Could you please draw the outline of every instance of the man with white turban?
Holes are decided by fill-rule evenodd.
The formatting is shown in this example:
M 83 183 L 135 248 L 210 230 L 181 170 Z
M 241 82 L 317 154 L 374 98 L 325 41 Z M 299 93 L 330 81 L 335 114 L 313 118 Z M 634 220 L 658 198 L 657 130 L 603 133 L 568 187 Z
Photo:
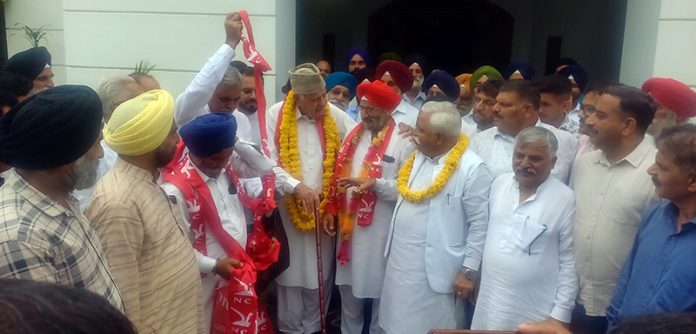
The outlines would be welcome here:
M 92 203 L 85 213 L 95 228 L 104 248 L 111 272 L 122 294 L 127 317 L 133 322 L 139 332 L 174 333 L 205 333 L 201 299 L 201 282 L 194 251 L 188 239 L 184 219 L 174 201 L 170 200 L 158 185 L 159 169 L 171 161 L 176 145 L 179 140 L 174 122 L 174 99 L 167 91 L 153 90 L 122 103 L 113 113 L 103 131 L 104 140 L 119 156 L 113 168 L 97 184 Z

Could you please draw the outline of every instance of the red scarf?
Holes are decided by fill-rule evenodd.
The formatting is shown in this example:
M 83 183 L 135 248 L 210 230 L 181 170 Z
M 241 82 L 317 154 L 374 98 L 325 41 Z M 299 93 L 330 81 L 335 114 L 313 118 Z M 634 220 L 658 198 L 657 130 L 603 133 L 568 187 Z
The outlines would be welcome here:
M 225 251 L 228 257 L 238 259 L 244 266 L 233 271 L 230 281 L 215 288 L 214 293 L 214 302 L 211 329 L 211 333 L 232 333 L 269 334 L 274 332 L 264 307 L 258 300 L 254 287 L 258 267 L 255 260 L 250 257 L 242 246 L 224 230 L 214 201 L 207 185 L 193 166 L 186 155 L 176 167 L 171 174 L 163 174 L 164 180 L 174 185 L 182 192 L 188 207 L 192 233 L 194 237 L 193 247 L 203 254 L 207 256 L 206 237 L 206 226 L 213 233 L 213 237 L 217 240 Z M 234 172 L 228 167 L 225 174 L 229 181 L 237 187 L 238 197 L 243 205 L 252 205 L 255 200 L 250 198 L 244 191 Z M 258 264 L 262 266 L 273 257 L 271 250 L 267 256 Z M 275 245 L 275 259 L 277 259 L 279 246 Z
M 341 223 L 341 238 L 337 258 L 340 264 L 345 265 L 350 261 L 350 243 L 352 231 L 353 217 L 356 216 L 358 226 L 366 227 L 371 225 L 374 218 L 374 212 L 377 200 L 376 192 L 372 190 L 360 194 L 353 192 L 350 199 L 346 205 L 346 189 L 337 186 L 338 178 L 342 176 L 345 168 L 349 168 L 354 158 L 356 148 L 365 130 L 364 123 L 360 123 L 349 133 L 340 150 L 336 162 L 332 184 L 330 191 L 330 200 L 327 206 L 327 212 L 338 216 Z M 362 166 L 367 169 L 367 177 L 376 179 L 382 177 L 382 158 L 389 144 L 396 123 L 391 119 L 382 142 L 377 146 L 371 144 L 364 158 Z

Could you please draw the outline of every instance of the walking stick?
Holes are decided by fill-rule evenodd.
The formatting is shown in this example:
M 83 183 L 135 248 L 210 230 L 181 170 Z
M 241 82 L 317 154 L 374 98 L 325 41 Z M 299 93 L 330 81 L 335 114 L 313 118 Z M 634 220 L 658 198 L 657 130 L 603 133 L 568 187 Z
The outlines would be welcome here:
M 314 213 L 315 223 L 316 250 L 317 252 L 317 271 L 319 291 L 320 318 L 321 328 L 321 334 L 327 334 L 327 329 L 325 315 L 325 299 L 324 282 L 323 275 L 322 252 L 321 241 L 320 224 L 320 220 L 319 207 L 315 207 Z

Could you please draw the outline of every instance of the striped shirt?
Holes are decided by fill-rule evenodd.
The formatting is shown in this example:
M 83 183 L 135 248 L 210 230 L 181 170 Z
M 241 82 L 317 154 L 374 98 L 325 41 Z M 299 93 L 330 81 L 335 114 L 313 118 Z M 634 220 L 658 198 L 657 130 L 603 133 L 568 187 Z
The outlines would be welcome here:
M 33 187 L 13 170 L 6 174 L 5 184 L 0 190 L 0 278 L 10 278 L 49 282 L 85 288 L 104 297 L 119 310 L 124 311 L 123 301 L 108 267 L 101 244 L 94 231 L 80 211 L 78 202 L 73 199 L 69 202 L 69 208 L 63 207 Z
M 204 333 L 204 328 L 201 297 L 201 282 L 194 252 L 183 227 L 185 222 L 150 172 L 125 162 L 119 158 L 112 169 L 96 185 L 93 202 L 85 213 L 93 225 L 102 241 L 112 273 L 123 296 L 127 316 L 135 325 L 139 333 Z

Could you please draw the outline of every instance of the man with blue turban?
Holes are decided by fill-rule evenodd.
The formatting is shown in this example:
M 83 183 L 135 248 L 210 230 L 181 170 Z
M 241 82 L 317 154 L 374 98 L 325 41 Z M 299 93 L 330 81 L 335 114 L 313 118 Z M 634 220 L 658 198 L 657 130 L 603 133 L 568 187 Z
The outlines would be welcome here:
M 246 270 L 256 271 L 254 264 L 250 262 L 245 250 L 247 243 L 247 224 L 252 223 L 245 218 L 243 201 L 250 198 L 246 189 L 251 189 L 257 196 L 261 191 L 261 183 L 259 178 L 240 180 L 230 165 L 230 160 L 236 140 L 237 122 L 230 113 L 210 113 L 196 118 L 179 130 L 180 135 L 188 150 L 188 154 L 182 158 L 171 174 L 162 175 L 165 182 L 161 188 L 172 198 L 187 223 L 187 231 L 191 235 L 202 280 L 203 289 L 202 302 L 204 306 L 204 321 L 207 327 L 206 333 L 210 332 L 211 321 L 217 323 L 213 318 L 214 301 L 225 297 L 226 289 L 214 289 L 225 284 L 238 284 L 245 279 L 240 274 Z M 251 328 L 239 328 L 239 331 L 256 332 L 256 321 L 250 321 Z M 257 310 L 253 309 L 242 312 L 257 315 Z
M 355 109 L 351 114 L 349 107 L 350 102 L 355 96 L 356 90 L 358 83 L 356 78 L 351 74 L 344 72 L 334 72 L 327 76 L 325 81 L 328 101 L 346 112 L 355 120 L 357 119 L 357 112 Z
M 512 61 L 506 68 L 502 75 L 505 80 L 535 80 L 535 71 L 533 66 L 530 62 L 524 61 Z
M 574 122 L 579 122 L 580 107 L 583 95 L 587 84 L 589 80 L 587 72 L 579 65 L 570 65 L 564 67 L 558 71 L 558 75 L 565 76 L 570 80 L 572 87 L 572 101 L 574 108 L 573 110 L 569 112 L 569 118 Z

